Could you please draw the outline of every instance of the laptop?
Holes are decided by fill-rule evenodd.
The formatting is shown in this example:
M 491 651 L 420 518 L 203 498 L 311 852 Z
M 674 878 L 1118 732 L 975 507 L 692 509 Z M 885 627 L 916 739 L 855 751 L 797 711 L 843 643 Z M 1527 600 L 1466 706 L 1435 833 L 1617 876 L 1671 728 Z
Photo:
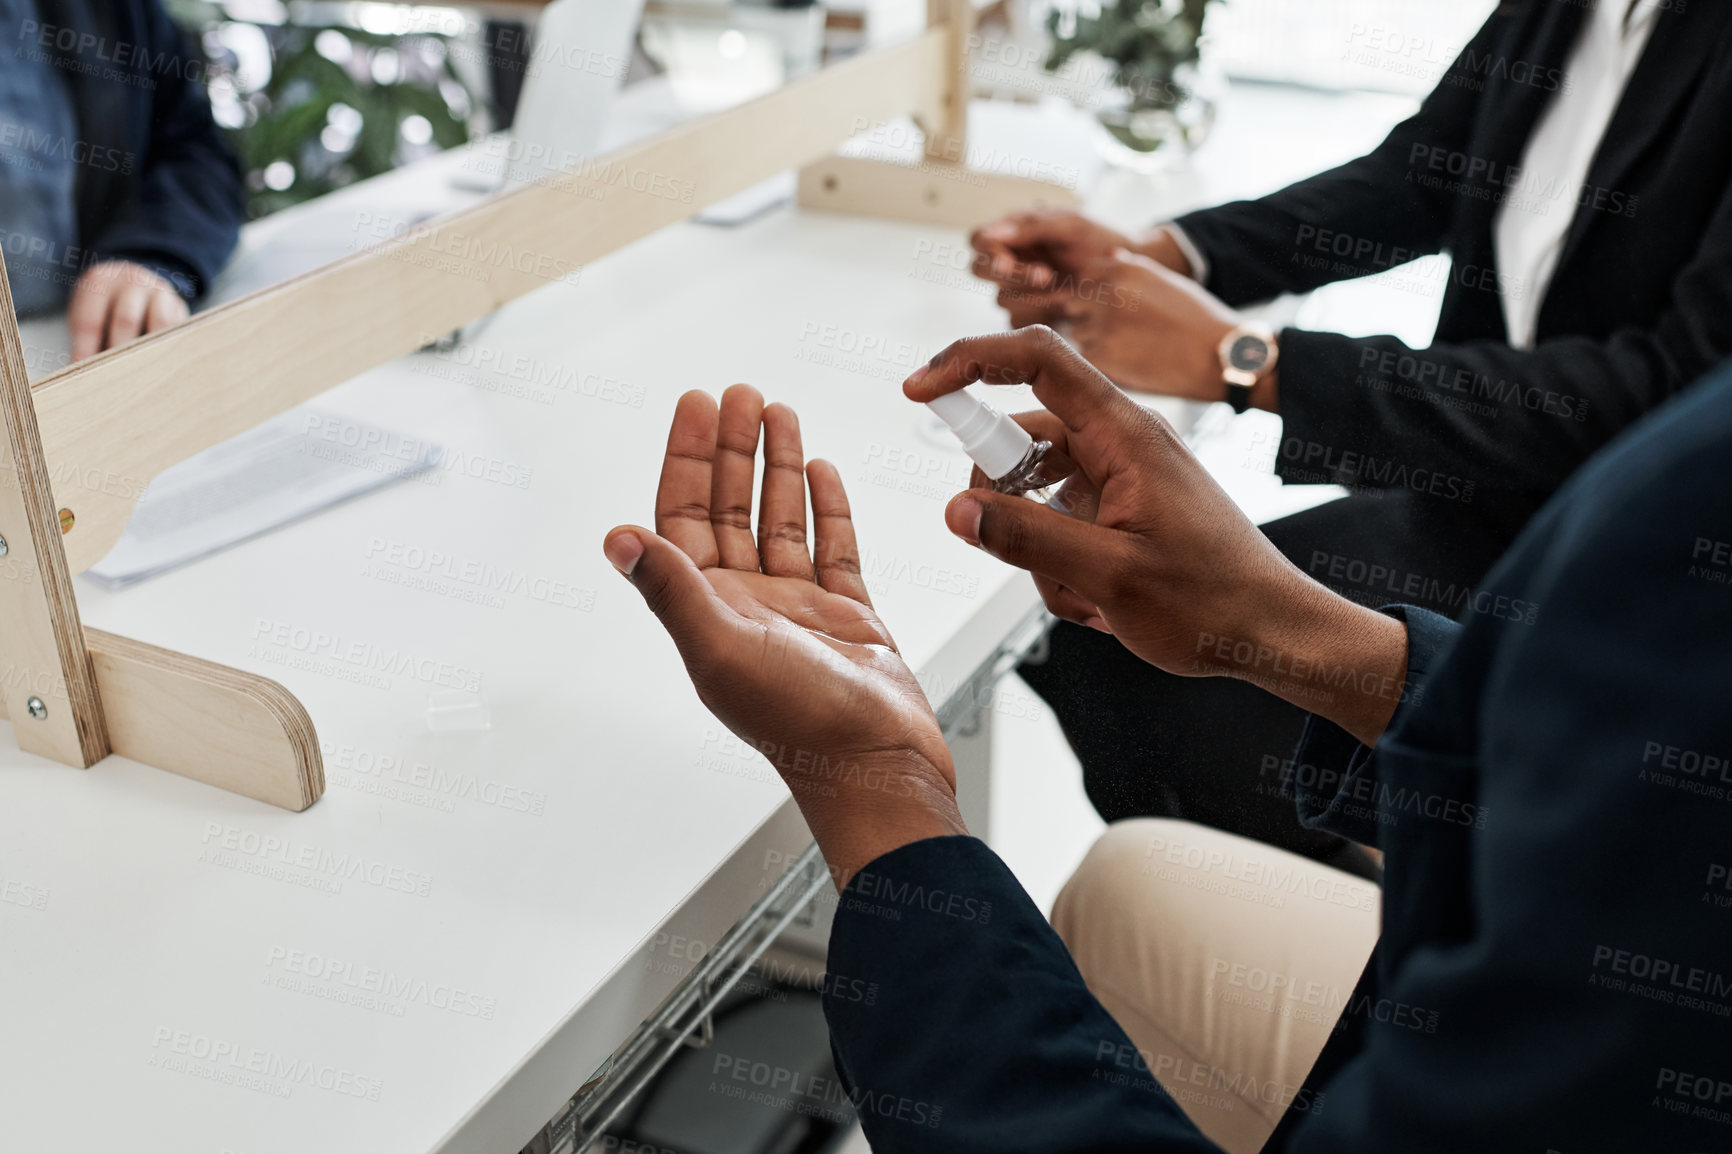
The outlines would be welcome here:
M 557 0 L 545 7 L 530 42 L 525 77 L 511 130 L 484 148 L 489 154 L 500 153 L 503 160 L 492 187 L 517 187 L 569 167 L 595 153 L 616 94 L 624 84 L 644 0 Z

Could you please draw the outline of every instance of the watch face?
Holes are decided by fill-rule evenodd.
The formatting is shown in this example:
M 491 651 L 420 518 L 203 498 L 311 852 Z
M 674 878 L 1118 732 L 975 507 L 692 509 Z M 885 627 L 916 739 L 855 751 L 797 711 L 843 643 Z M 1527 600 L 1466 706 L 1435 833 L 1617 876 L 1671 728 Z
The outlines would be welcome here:
M 1243 334 L 1235 339 L 1228 350 L 1228 363 L 1234 369 L 1254 374 L 1261 372 L 1268 364 L 1270 357 L 1270 345 L 1264 338 L 1253 334 Z

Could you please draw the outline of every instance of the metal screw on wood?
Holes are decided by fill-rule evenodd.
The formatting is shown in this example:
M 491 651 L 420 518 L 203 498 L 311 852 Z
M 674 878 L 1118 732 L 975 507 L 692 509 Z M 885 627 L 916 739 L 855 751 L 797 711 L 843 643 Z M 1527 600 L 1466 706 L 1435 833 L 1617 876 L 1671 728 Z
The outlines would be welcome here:
M 45 703 L 38 697 L 32 696 L 26 701 L 27 708 L 31 717 L 37 720 L 42 720 L 46 718 L 48 713 Z

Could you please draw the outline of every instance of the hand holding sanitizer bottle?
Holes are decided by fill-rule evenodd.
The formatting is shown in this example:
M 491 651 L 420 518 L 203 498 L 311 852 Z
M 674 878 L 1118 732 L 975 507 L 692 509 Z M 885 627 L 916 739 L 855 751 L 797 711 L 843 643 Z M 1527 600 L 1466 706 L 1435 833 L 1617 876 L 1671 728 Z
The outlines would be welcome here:
M 1086 484 L 1073 461 L 1046 440 L 1037 441 L 1015 421 L 964 389 L 934 399 L 927 405 L 954 433 L 971 459 L 993 483 L 995 492 L 1029 496 L 1068 516 L 1093 521 L 1099 499 Z

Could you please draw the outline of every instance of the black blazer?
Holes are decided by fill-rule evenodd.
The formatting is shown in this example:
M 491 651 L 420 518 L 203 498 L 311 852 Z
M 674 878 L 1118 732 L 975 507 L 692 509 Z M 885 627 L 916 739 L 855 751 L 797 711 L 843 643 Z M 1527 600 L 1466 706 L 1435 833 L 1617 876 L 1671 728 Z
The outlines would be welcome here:
M 166 277 L 189 301 L 205 290 L 233 251 L 245 213 L 241 171 L 213 121 L 205 91 L 206 61 L 164 11 L 161 0 L 37 0 L 38 26 L 16 29 L 15 52 L 44 53 L 61 71 L 71 96 L 86 161 L 77 168 L 77 221 L 86 263 L 121 257 L 151 267 Z
M 1264 1154 L 1571 1154 L 1732 1150 L 1732 555 L 1732 371 L 1724 371 L 1630 431 L 1580 472 L 1532 523 L 1487 580 L 1487 593 L 1538 612 L 1477 614 L 1463 626 L 1410 610 L 1408 697 L 1373 754 L 1336 728 L 1314 721 L 1299 755 L 1329 789 L 1300 795 L 1303 820 L 1387 851 L 1382 940 L 1330 1043 Z M 902 847 L 869 864 L 843 892 L 831 936 L 825 1003 L 840 1074 L 878 1154 L 1087 1154 L 1215 1151 L 1157 1085 L 1128 1040 L 1086 988 L 1058 937 L 993 853 L 973 838 L 938 838 Z
M 1566 85 L 1589 82 L 1563 73 L 1588 6 L 1562 0 L 1515 0 L 1499 7 L 1415 114 L 1369 155 L 1259 200 L 1230 204 L 1185 216 L 1179 222 L 1210 261 L 1208 287 L 1234 306 L 1386 270 L 1419 255 L 1447 251 L 1454 263 L 1433 347 L 1414 351 L 1395 339 L 1288 330 L 1281 338 L 1280 405 L 1285 424 L 1276 469 L 1288 482 L 1340 482 L 1377 501 L 1355 500 L 1272 526 L 1271 535 L 1301 566 L 1326 581 L 1365 560 L 1443 588 L 1474 583 L 1537 508 L 1596 448 L 1732 353 L 1732 4 L 1675 2 L 1662 12 L 1594 160 L 1562 256 L 1539 314 L 1535 349 L 1510 349 L 1499 293 L 1530 291 L 1496 264 L 1492 226 L 1501 198 L 1552 193 L 1519 171 L 1525 145 L 1549 100 Z M 1430 607 L 1454 614 L 1460 602 L 1420 597 Z

